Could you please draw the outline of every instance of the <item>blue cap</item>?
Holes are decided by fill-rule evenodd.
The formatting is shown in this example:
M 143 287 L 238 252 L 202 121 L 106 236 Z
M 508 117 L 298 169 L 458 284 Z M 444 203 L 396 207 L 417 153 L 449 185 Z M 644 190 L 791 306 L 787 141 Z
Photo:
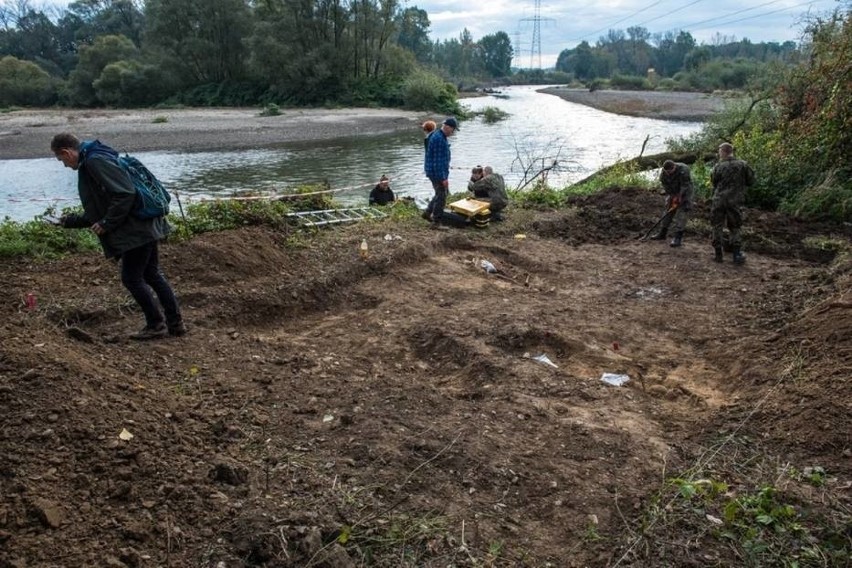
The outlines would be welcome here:
M 457 120 L 453 117 L 448 117 L 450 118 L 445 119 L 443 123 L 443 124 L 451 127 L 455 130 L 458 130 L 459 128 Z

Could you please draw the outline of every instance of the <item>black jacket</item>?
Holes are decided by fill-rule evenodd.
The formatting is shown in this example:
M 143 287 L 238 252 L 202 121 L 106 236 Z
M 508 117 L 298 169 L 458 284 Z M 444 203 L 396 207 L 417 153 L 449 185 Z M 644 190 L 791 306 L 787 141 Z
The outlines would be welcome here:
M 81 151 L 78 172 L 78 192 L 84 210 L 82 214 L 72 214 L 63 218 L 63 226 L 69 228 L 86 228 L 98 222 L 106 232 L 98 237 L 107 258 L 118 258 L 125 252 L 149 243 L 163 239 L 172 230 L 164 218 L 141 220 L 130 214 L 136 199 L 136 191 L 126 171 L 118 164 L 117 159 L 110 159 L 108 152 L 97 152 L 87 156 L 87 152 Z
M 369 205 L 377 205 L 382 206 L 393 202 L 395 198 L 393 192 L 389 186 L 387 190 L 382 189 L 381 185 L 377 184 L 369 194 Z

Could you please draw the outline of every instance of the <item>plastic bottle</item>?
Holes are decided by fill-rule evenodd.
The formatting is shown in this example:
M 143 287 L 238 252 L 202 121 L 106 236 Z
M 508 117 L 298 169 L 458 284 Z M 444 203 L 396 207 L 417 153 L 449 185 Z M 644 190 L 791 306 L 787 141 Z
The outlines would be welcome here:
M 366 239 L 364 239 L 361 243 L 359 249 L 359 251 L 361 258 L 366 259 L 368 256 L 368 244 Z

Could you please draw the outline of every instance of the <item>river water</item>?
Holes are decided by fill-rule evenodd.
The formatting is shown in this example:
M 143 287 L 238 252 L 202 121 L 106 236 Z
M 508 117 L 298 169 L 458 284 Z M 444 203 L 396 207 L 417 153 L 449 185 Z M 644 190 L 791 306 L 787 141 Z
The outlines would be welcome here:
M 637 156 L 647 136 L 646 154 L 664 150 L 666 139 L 696 132 L 702 123 L 665 121 L 614 115 L 536 92 L 537 86 L 505 88 L 501 95 L 462 100 L 473 111 L 493 106 L 510 114 L 506 120 L 486 125 L 481 118 L 461 123 L 461 129 L 450 139 L 452 151 L 451 191 L 464 191 L 472 166 L 489 164 L 506 178 L 507 186 L 515 187 L 524 181 L 524 170 L 535 172 L 557 160 L 560 166 L 549 173 L 549 183 L 556 188 L 575 181 L 619 159 Z M 290 143 L 271 148 L 194 153 L 148 152 L 135 154 L 170 188 L 179 191 L 184 204 L 205 198 L 264 193 L 287 193 L 290 187 L 303 183 L 326 182 L 333 188 L 347 188 L 335 196 L 346 205 L 366 204 L 367 194 L 383 173 L 388 175 L 397 194 L 428 198 L 433 190 L 423 175 L 423 137 L 418 127 L 409 132 L 306 143 Z M 0 160 L 0 216 L 24 221 L 42 212 L 49 206 L 64 207 L 78 204 L 75 175 L 52 157 L 40 159 Z

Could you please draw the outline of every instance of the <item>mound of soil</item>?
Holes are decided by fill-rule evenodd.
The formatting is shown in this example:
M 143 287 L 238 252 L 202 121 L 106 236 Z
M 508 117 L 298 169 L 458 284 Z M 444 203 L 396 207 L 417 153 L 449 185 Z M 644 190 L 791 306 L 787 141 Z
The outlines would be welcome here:
M 710 440 L 723 430 L 751 435 L 795 463 L 820 463 L 841 486 L 850 476 L 850 304 L 848 263 L 808 257 L 810 230 L 779 216 L 751 214 L 753 232 L 785 245 L 767 255 L 750 248 L 746 266 L 712 263 L 707 242 L 690 236 L 682 249 L 635 239 L 660 213 L 660 198 L 636 188 L 579 199 L 568 212 L 512 212 L 512 219 L 482 232 L 433 233 L 421 225 L 386 222 L 339 228 L 290 245 L 277 232 L 259 227 L 207 235 L 162 248 L 164 269 L 177 290 L 191 328 L 186 337 L 140 344 L 123 339 L 143 321 L 119 283 L 116 267 L 93 254 L 49 262 L 5 261 L 0 266 L 3 318 L 0 327 L 0 566 L 446 566 L 450 565 L 607 566 L 625 549 L 617 545 L 627 523 L 637 521 L 664 477 L 690 469 Z M 600 381 L 603 373 L 627 374 L 631 381 L 619 388 Z M 716 552 L 723 565 L 736 565 L 737 557 L 721 542 Z M 666 565 L 685 565 L 691 551 L 684 552 Z M 498 267 L 498 275 L 481 270 L 483 258 Z M 653 558 L 637 558 L 635 566 L 662 565 Z M 21 300 L 34 293 L 38 306 L 29 310 Z M 369 257 L 358 255 L 361 239 L 369 241 Z

